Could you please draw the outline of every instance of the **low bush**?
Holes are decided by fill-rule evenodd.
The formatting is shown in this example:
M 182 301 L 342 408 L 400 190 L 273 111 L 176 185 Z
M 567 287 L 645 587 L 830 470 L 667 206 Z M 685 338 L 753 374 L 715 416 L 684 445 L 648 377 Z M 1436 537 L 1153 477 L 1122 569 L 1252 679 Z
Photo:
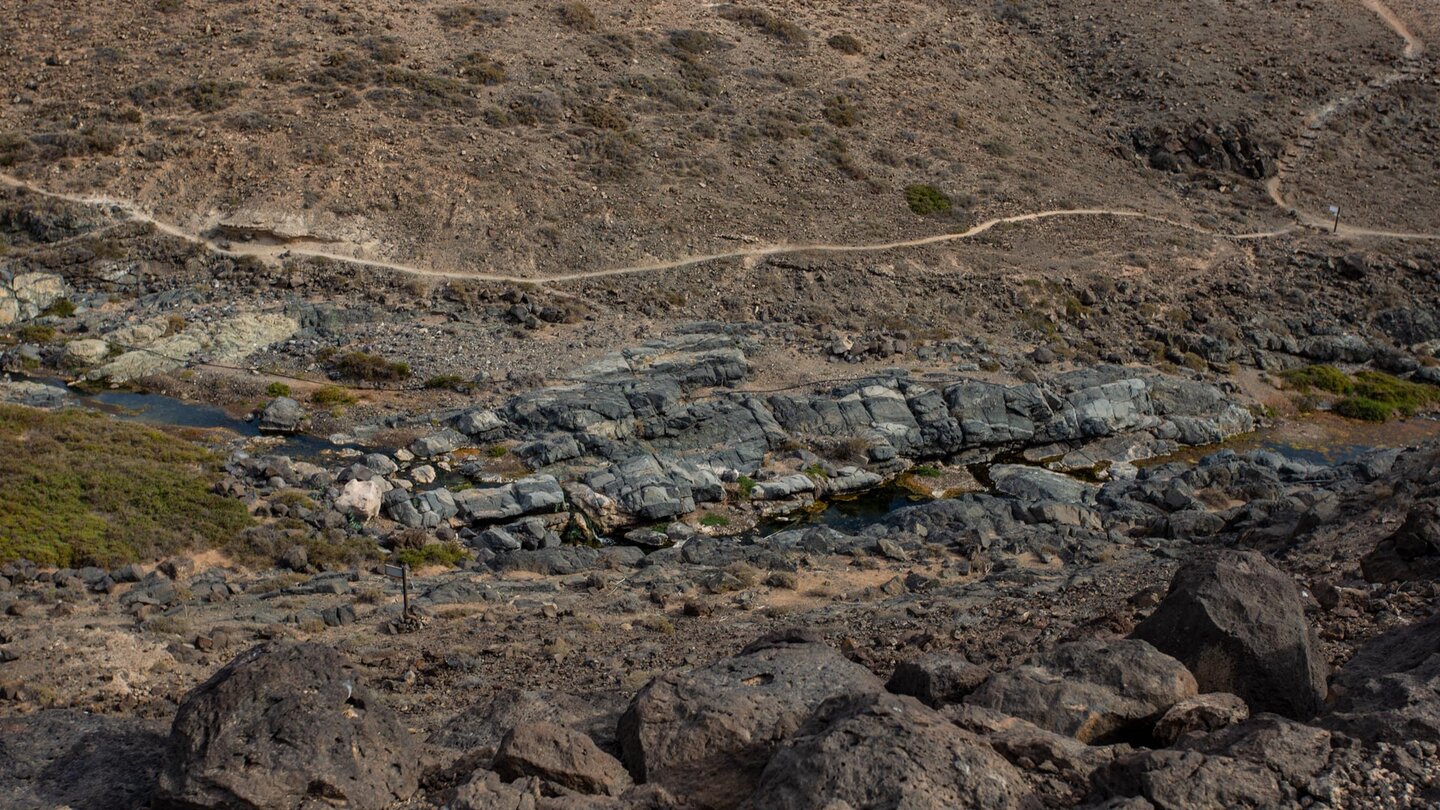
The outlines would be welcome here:
M 774 37 L 788 44 L 797 45 L 804 44 L 807 39 L 806 31 L 800 26 L 765 9 L 732 5 L 724 5 L 717 10 L 722 18 L 750 26 L 766 34 Z
M 268 396 L 273 398 L 280 397 L 287 397 L 291 395 L 291 390 L 290 386 L 282 382 L 272 382 L 266 387 L 265 392 Z
M 73 316 L 77 309 L 75 304 L 67 298 L 62 297 L 55 300 L 42 311 L 42 316 L 52 316 L 65 318 Z
M 405 548 L 394 553 L 391 558 L 394 563 L 409 566 L 412 570 L 434 565 L 455 567 L 468 558 L 468 553 L 456 543 L 432 543 L 416 548 Z
M 860 111 L 858 106 L 847 97 L 843 95 L 837 95 L 827 99 L 824 103 L 822 109 L 823 117 L 832 124 L 839 127 L 851 127 L 860 122 Z
M 343 355 L 333 364 L 333 370 L 340 378 L 353 381 L 376 382 L 388 382 L 406 379 L 411 375 L 411 369 L 408 363 L 388 359 L 378 355 L 355 351 Z
M 923 216 L 946 212 L 951 208 L 951 201 L 946 195 L 934 187 L 926 184 L 914 184 L 906 187 L 905 196 L 909 208 L 916 214 Z
M 561 20 L 564 24 L 572 28 L 583 31 L 592 31 L 597 28 L 598 22 L 594 12 L 584 3 L 577 0 L 570 0 L 559 5 L 558 13 Z
M 354 405 L 359 401 L 355 395 L 343 387 L 330 385 L 318 389 L 312 393 L 310 399 L 312 403 L 318 406 L 333 408 Z

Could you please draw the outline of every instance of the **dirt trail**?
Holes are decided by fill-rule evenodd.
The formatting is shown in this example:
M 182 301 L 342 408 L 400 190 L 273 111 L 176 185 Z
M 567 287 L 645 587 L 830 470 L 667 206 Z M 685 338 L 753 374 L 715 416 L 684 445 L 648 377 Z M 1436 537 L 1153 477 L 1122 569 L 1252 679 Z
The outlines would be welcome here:
M 1275 204 L 1291 213 L 1299 222 L 1308 227 L 1330 230 L 1333 222 L 1330 216 L 1305 211 L 1290 203 L 1283 192 L 1284 177 L 1294 173 L 1297 166 L 1310 156 L 1320 135 L 1334 117 L 1361 102 L 1386 91 L 1397 83 L 1418 79 L 1425 74 L 1420 59 L 1425 45 L 1382 0 L 1361 0 L 1362 4 L 1375 14 L 1405 42 L 1400 65 L 1396 70 L 1374 79 L 1344 95 L 1330 100 L 1308 116 L 1300 134 L 1288 144 L 1278 161 L 1276 174 L 1266 182 L 1266 189 Z M 1417 240 L 1438 239 L 1440 235 L 1409 232 L 1400 232 L 1341 225 L 1337 234 L 1346 237 L 1372 237 Z
M 1050 210 L 989 219 L 964 231 L 888 242 L 857 244 L 819 243 L 784 243 L 709 254 L 700 254 L 652 263 L 539 277 L 445 270 L 350 255 L 294 243 L 279 245 L 248 243 L 230 243 L 224 246 L 204 235 L 158 219 L 133 202 L 102 195 L 71 194 L 44 189 L 6 173 L 0 173 L 0 183 L 54 199 L 80 204 L 110 207 L 136 221 L 149 224 L 158 231 L 202 246 L 220 255 L 232 257 L 253 257 L 274 262 L 287 255 L 320 258 L 425 277 L 516 283 L 542 284 L 672 270 L 715 261 L 758 258 L 793 253 L 868 253 L 932 245 L 975 238 L 1000 226 L 1060 218 L 1115 218 L 1143 220 L 1213 237 L 1236 240 L 1251 240 L 1277 237 L 1297 230 L 1294 226 L 1268 231 L 1249 233 L 1230 233 L 1217 231 L 1133 210 L 1099 208 Z
M 1425 45 L 1382 0 L 1360 0 L 1406 42 L 1400 68 L 1327 103 L 1308 117 L 1303 133 L 1288 146 L 1278 162 L 1277 173 L 1265 185 L 1274 203 L 1292 214 L 1301 225 L 1266 231 L 1247 233 L 1225 233 L 1134 210 L 1116 208 L 1057 209 L 989 219 L 965 231 L 897 241 L 860 244 L 814 243 L 784 243 L 719 253 L 692 255 L 665 261 L 605 269 L 535 277 L 464 271 L 449 271 L 346 254 L 298 243 L 275 245 L 251 243 L 228 243 L 224 246 L 199 232 L 154 218 L 136 202 L 109 197 L 70 194 L 44 189 L 0 171 L 0 183 L 55 199 L 89 205 L 108 206 L 163 233 L 197 244 L 222 256 L 258 258 L 273 263 L 288 255 L 320 258 L 424 277 L 522 284 L 543 284 L 666 271 L 717 261 L 760 258 L 792 253 L 868 253 L 932 245 L 975 238 L 1000 226 L 1060 218 L 1111 218 L 1138 219 L 1221 239 L 1248 240 L 1275 238 L 1305 227 L 1329 231 L 1330 218 L 1298 209 L 1286 200 L 1282 188 L 1284 176 L 1309 155 L 1320 132 L 1337 113 L 1400 82 L 1423 75 L 1419 59 Z M 1345 225 L 1339 229 L 1338 236 L 1440 241 L 1440 234 L 1378 230 Z

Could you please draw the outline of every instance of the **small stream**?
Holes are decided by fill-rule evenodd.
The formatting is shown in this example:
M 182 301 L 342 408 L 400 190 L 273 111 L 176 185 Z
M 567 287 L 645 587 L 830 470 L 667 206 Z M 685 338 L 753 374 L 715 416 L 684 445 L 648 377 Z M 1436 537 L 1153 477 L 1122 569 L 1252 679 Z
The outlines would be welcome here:
M 363 451 L 369 449 L 355 444 L 337 444 L 324 437 L 307 434 L 282 435 L 261 433 L 257 419 L 236 418 L 218 406 L 184 400 L 160 394 L 121 389 L 89 392 L 67 386 L 63 381 L 55 378 L 12 375 L 15 379 L 45 385 L 64 390 L 70 398 L 87 408 L 108 414 L 122 420 L 139 422 L 160 427 L 186 428 L 211 431 L 224 431 L 241 439 L 270 438 L 279 441 L 265 450 L 266 454 L 279 454 L 302 460 L 313 460 L 340 450 L 351 449 Z

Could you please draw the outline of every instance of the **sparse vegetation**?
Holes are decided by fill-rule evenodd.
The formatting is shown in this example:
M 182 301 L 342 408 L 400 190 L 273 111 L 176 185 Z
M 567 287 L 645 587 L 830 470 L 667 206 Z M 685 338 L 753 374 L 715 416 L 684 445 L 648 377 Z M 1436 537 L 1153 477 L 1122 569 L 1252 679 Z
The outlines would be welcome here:
M 841 33 L 829 37 L 827 41 L 828 46 L 835 50 L 848 55 L 857 55 L 863 53 L 863 46 L 859 39 L 852 35 L 847 33 Z
M 461 58 L 456 66 L 457 73 L 462 76 L 471 84 L 491 86 L 500 84 L 506 81 L 508 75 L 504 65 L 479 52 L 473 52 Z
M 277 381 L 269 383 L 265 389 L 266 395 L 273 398 L 280 397 L 287 397 L 291 395 L 291 390 L 290 386 L 282 382 Z
M 594 31 L 598 26 L 598 21 L 593 11 L 584 3 L 577 0 L 570 0 L 561 4 L 558 10 L 559 17 L 565 25 L 580 31 Z
M 718 13 L 722 18 L 747 25 L 788 44 L 797 45 L 804 44 L 807 39 L 806 31 L 796 24 L 764 9 L 734 5 L 719 6 Z
M 56 333 L 54 328 L 47 325 L 35 324 L 26 324 L 16 329 L 16 335 L 22 342 L 33 343 L 48 343 L 54 339 Z
M 210 487 L 220 475 L 220 460 L 206 449 L 147 427 L 80 410 L 48 412 L 0 404 L 0 437 L 7 449 L 0 462 L 0 560 L 24 558 L 43 564 L 70 566 L 87 564 L 114 565 L 218 545 L 253 523 L 242 502 L 213 493 Z
M 729 518 L 724 515 L 713 513 L 707 513 L 701 516 L 699 522 L 702 526 L 715 528 L 728 526 L 730 522 Z
M 180 95 L 196 112 L 207 113 L 214 112 L 224 109 L 234 102 L 244 88 L 242 83 L 233 81 L 201 80 L 187 86 L 180 91 Z
M 1324 365 L 1311 365 L 1282 372 L 1280 376 L 1293 388 L 1304 393 L 1313 388 L 1336 394 L 1348 394 L 1353 388 L 1352 381 L 1344 372 L 1334 366 Z
M 453 374 L 440 374 L 429 378 L 423 383 L 424 388 L 432 390 L 451 390 L 461 393 L 465 393 L 473 388 L 473 384 L 461 376 Z
M 837 95 L 829 98 L 824 102 L 822 109 L 823 118 L 838 127 L 851 127 L 860 122 L 860 108 L 845 95 Z
M 748 500 L 751 496 L 757 484 L 755 480 L 746 475 L 740 475 L 737 480 L 737 488 L 741 497 Z

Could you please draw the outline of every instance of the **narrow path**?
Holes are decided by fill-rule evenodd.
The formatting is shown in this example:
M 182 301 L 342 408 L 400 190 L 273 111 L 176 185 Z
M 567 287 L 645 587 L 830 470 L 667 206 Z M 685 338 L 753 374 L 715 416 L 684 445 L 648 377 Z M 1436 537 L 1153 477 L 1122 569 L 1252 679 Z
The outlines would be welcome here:
M 149 224 L 158 231 L 204 247 L 219 255 L 231 257 L 253 257 L 275 262 L 285 255 L 319 258 L 389 270 L 417 276 L 513 283 L 543 284 L 664 271 L 717 261 L 811 252 L 826 253 L 869 253 L 931 245 L 976 238 L 1000 226 L 1060 218 L 1111 218 L 1144 220 L 1208 236 L 1237 240 L 1252 240 L 1276 237 L 1297 230 L 1294 226 L 1254 233 L 1226 233 L 1133 210 L 1100 208 L 1074 209 L 1057 209 L 989 219 L 964 231 L 888 242 L 858 244 L 812 243 L 777 244 L 709 254 L 700 254 L 652 263 L 539 277 L 445 270 L 353 256 L 298 244 L 272 245 L 249 243 L 230 243 L 226 247 L 203 235 L 154 217 L 134 202 L 101 195 L 79 195 L 47 190 L 9 174 L 0 172 L 0 183 L 53 199 L 80 204 L 109 207 L 123 213 L 131 220 Z
M 1337 113 L 1398 83 L 1423 75 L 1419 59 L 1425 45 L 1382 0 L 1360 0 L 1406 42 L 1400 68 L 1322 106 L 1308 117 L 1303 131 L 1279 159 L 1276 174 L 1265 185 L 1273 202 L 1293 215 L 1300 224 L 1273 230 L 1248 233 L 1226 233 L 1134 210 L 1111 208 L 1055 209 L 986 220 L 965 231 L 889 242 L 857 244 L 817 243 L 784 243 L 717 253 L 693 255 L 659 262 L 538 277 L 446 270 L 354 256 L 301 244 L 273 245 L 231 242 L 223 246 L 203 234 L 155 218 L 135 202 L 104 196 L 77 195 L 43 189 L 10 174 L 0 172 L 0 184 L 72 203 L 110 207 L 123 213 L 131 220 L 147 223 L 160 232 L 196 244 L 221 256 L 258 258 L 274 264 L 287 255 L 319 258 L 424 277 L 522 284 L 542 284 L 667 271 L 716 261 L 757 258 L 796 253 L 872 253 L 973 239 L 1001 226 L 1061 218 L 1105 218 L 1142 220 L 1220 239 L 1251 240 L 1274 238 L 1305 228 L 1329 230 L 1330 219 L 1298 208 L 1287 201 L 1283 191 L 1283 178 L 1311 153 L 1319 134 Z M 1440 234 L 1380 230 L 1347 226 L 1340 227 L 1339 236 L 1440 241 Z
M 1365 7 L 1379 16 L 1384 23 L 1405 42 L 1400 65 L 1396 70 L 1371 80 L 1342 96 L 1332 99 L 1309 115 L 1300 134 L 1288 144 L 1277 162 L 1277 173 L 1266 182 L 1266 190 L 1274 203 L 1287 211 L 1305 226 L 1327 230 L 1331 229 L 1333 220 L 1328 216 L 1302 210 L 1287 199 L 1283 190 L 1284 177 L 1294 174 L 1297 166 L 1311 155 L 1320 135 L 1337 115 L 1352 108 L 1357 104 L 1386 91 L 1396 84 L 1421 78 L 1425 72 L 1419 60 L 1425 45 L 1382 0 L 1360 0 Z M 1348 237 L 1373 237 L 1418 240 L 1440 239 L 1440 235 L 1409 232 L 1401 232 L 1342 225 L 1337 234 Z

